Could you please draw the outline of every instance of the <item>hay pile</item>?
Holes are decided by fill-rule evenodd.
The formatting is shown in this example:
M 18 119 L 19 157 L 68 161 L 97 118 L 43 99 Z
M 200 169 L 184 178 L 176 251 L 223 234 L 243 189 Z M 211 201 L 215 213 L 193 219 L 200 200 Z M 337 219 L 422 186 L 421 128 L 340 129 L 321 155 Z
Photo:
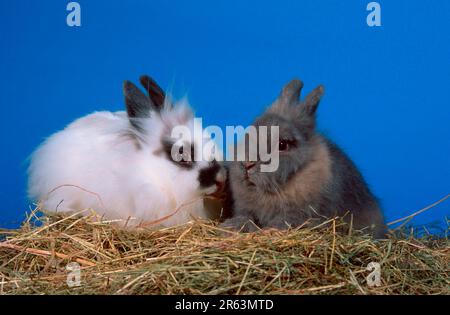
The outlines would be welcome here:
M 196 221 L 176 228 L 130 231 L 120 229 L 106 222 L 94 222 L 90 219 L 73 217 L 45 216 L 36 221 L 29 218 L 19 230 L 0 231 L 0 272 L 0 294 L 344 294 L 450 294 L 449 260 L 450 254 L 448 238 L 434 239 L 430 236 L 418 237 L 403 235 L 391 236 L 389 240 L 375 241 L 354 231 L 347 236 L 334 233 L 341 221 L 331 219 L 318 228 L 301 228 L 283 232 L 271 230 L 248 234 L 230 234 L 227 238 L 214 222 Z M 66 281 L 70 272 L 66 268 L 69 262 L 77 262 L 81 267 L 81 286 L 69 287 Z M 369 287 L 366 278 L 371 272 L 365 269 L 372 262 L 378 262 L 381 267 L 381 286 Z

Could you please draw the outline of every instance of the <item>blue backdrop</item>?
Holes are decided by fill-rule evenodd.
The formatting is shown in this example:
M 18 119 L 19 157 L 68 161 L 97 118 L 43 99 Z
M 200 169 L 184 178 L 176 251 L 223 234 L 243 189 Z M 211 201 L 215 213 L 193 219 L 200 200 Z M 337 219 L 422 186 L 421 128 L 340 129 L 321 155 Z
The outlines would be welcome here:
M 66 0 L 0 1 L 0 104 L 1 108 L 0 133 L 2 182 L 0 192 L 0 226 L 16 226 L 30 206 L 25 194 L 27 157 L 41 141 L 76 118 L 97 110 L 119 110 L 123 109 L 122 84 L 123 79 L 136 80 L 141 73 L 150 73 L 162 86 L 172 88 L 177 98 L 187 94 L 198 115 L 204 118 L 204 124 L 233 125 L 247 125 L 277 96 L 282 85 L 294 77 L 300 77 L 305 83 L 305 91 L 322 82 L 326 87 L 326 95 L 319 109 L 319 127 L 345 149 L 361 169 L 374 191 L 380 197 L 388 221 L 407 215 L 441 198 L 450 192 L 450 114 L 448 94 L 450 81 L 450 0 L 418 1 L 379 1 L 382 9 L 382 27 L 369 28 L 366 23 L 368 0 L 236 1 L 148 1 L 140 0 L 120 1 L 80 0 L 82 26 L 71 28 L 66 25 Z M 450 214 L 450 200 L 415 218 L 416 225 L 438 223 L 444 226 L 445 216 Z

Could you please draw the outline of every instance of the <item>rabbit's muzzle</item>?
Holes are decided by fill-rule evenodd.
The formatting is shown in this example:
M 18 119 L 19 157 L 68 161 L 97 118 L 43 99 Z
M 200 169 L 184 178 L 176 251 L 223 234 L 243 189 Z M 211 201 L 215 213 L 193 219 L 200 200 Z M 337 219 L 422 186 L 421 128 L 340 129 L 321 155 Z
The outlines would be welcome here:
M 224 192 L 225 188 L 225 184 L 227 177 L 225 169 L 221 165 L 215 161 L 212 161 L 209 166 L 200 170 L 199 176 L 198 180 L 201 188 L 206 189 L 215 186 L 216 190 L 212 193 L 206 195 L 218 199 L 222 199 Z
M 251 186 L 255 186 L 254 182 L 251 180 L 250 176 L 255 173 L 257 164 L 254 162 L 248 161 L 246 161 L 241 163 L 242 168 L 243 172 L 243 176 L 246 183 Z

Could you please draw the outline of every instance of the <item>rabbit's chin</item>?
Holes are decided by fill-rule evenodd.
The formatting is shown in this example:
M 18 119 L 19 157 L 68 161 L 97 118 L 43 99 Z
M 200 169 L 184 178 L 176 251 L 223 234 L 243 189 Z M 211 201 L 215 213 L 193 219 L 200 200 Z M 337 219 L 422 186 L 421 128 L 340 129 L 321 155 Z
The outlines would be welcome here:
M 206 197 L 214 197 L 214 196 L 218 191 L 218 189 L 217 185 L 214 185 L 212 186 L 201 190 L 201 195 L 202 195 Z
M 247 190 L 270 194 L 274 194 L 279 193 L 281 189 L 281 185 L 277 182 L 275 174 L 271 173 L 265 173 L 257 171 L 257 172 L 248 173 L 244 172 L 242 176 L 242 180 L 241 183 Z
M 225 183 L 219 182 L 216 183 L 216 184 L 203 190 L 202 192 L 204 197 L 207 199 L 209 199 L 222 200 L 226 198 L 225 185 Z

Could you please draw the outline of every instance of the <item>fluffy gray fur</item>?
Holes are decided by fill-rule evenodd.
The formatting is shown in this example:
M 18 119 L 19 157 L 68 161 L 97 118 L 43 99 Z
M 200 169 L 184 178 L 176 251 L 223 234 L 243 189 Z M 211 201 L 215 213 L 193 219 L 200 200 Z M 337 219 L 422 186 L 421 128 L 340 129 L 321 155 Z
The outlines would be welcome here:
M 324 91 L 322 86 L 317 87 L 302 101 L 298 101 L 303 84 L 300 80 L 293 80 L 283 88 L 280 96 L 266 112 L 253 123 L 257 126 L 279 126 L 281 149 L 287 144 L 287 150 L 280 150 L 280 159 L 278 171 L 272 172 L 260 172 L 262 162 L 258 159 L 255 163 L 243 162 L 232 162 L 229 166 L 229 187 L 231 199 L 232 217 L 223 222 L 222 227 L 249 232 L 261 228 L 273 228 L 282 229 L 299 226 L 303 224 L 316 224 L 328 218 L 338 215 L 352 222 L 354 228 L 362 229 L 380 239 L 387 233 L 383 216 L 377 201 L 356 166 L 337 145 L 315 131 L 317 108 Z

